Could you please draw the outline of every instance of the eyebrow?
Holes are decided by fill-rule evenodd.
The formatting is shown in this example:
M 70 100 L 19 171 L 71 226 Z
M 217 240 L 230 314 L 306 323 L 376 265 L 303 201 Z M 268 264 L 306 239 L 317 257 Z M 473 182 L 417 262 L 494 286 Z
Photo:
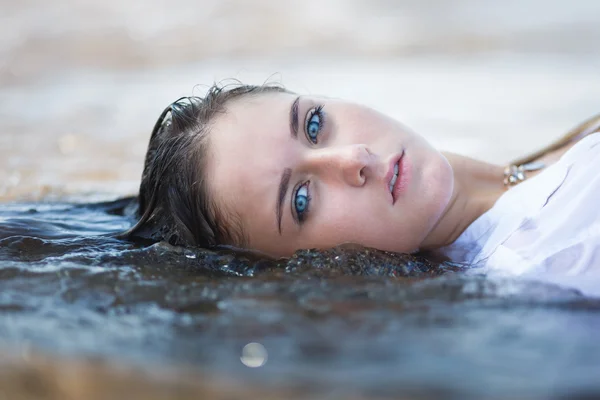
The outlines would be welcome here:
M 279 185 L 275 210 L 279 233 L 281 236 L 282 230 L 282 214 L 283 204 L 288 190 L 292 172 L 292 168 L 285 168 L 281 176 Z M 300 96 L 297 96 L 290 107 L 289 118 L 290 135 L 293 139 L 297 139 L 298 133 L 298 109 Z
M 278 225 L 279 233 L 281 236 L 282 230 L 281 226 L 282 222 L 282 215 L 283 203 L 285 199 L 287 193 L 292 172 L 291 168 L 285 168 L 282 174 L 279 186 L 277 201 L 276 210 L 277 221 Z
M 289 116 L 290 133 L 292 137 L 292 138 L 297 139 L 298 131 L 298 111 L 300 96 L 298 96 L 294 101 L 291 106 Z

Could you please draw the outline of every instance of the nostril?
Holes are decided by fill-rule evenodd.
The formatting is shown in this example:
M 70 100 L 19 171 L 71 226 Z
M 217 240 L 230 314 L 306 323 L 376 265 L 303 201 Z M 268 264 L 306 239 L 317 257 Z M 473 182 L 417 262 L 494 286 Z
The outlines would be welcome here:
M 365 172 L 366 174 L 365 168 L 367 167 L 364 167 L 359 170 L 359 180 L 361 184 L 364 184 L 366 180 L 366 177 Z

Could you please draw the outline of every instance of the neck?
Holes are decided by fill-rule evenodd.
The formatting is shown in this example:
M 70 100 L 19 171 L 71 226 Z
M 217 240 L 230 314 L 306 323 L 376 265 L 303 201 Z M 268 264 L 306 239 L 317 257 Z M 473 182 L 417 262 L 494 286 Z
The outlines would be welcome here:
M 480 216 L 491 208 L 499 197 L 506 191 L 503 182 L 503 168 L 499 166 L 472 159 L 452 153 L 444 153 L 453 169 L 454 177 L 454 186 L 452 195 L 448 205 L 442 215 L 421 246 L 421 250 L 430 250 L 451 244 L 463 233 L 466 228 Z

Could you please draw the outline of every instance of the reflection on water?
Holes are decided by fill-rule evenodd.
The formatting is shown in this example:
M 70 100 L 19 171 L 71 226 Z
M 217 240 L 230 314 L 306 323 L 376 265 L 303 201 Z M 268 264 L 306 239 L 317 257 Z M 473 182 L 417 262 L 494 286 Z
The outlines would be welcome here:
M 53 355 L 38 371 L 51 387 L 56 371 L 83 371 L 76 380 L 104 383 L 112 371 L 79 364 L 84 357 L 95 356 L 118 365 L 135 365 L 164 377 L 168 369 L 192 373 L 192 382 L 226 382 L 213 392 L 223 394 L 228 383 L 271 389 L 233 398 L 292 398 L 292 394 L 326 398 L 397 397 L 508 397 L 545 398 L 599 393 L 600 303 L 571 291 L 532 282 L 490 279 L 419 258 L 348 247 L 322 252 L 302 251 L 289 260 L 270 261 L 230 251 L 191 251 L 158 244 L 147 246 L 121 242 L 111 235 L 130 226 L 126 201 L 92 205 L 88 203 L 136 193 L 149 132 L 163 106 L 182 95 L 197 94 L 216 79 L 237 78 L 257 84 L 271 78 L 303 93 L 320 93 L 361 101 L 401 120 L 443 148 L 500 163 L 537 148 L 598 111 L 600 87 L 600 3 L 594 0 L 559 1 L 550 0 L 318 1 L 168 0 L 134 1 L 98 0 L 0 1 L 0 201 L 0 347 L 26 363 L 32 350 Z M 0 388 L 30 381 L 32 369 L 21 373 L 18 366 L 0 373 Z M 138 396 L 150 383 L 137 387 L 133 377 L 125 382 Z M 55 355 L 72 357 L 74 364 L 52 362 Z M 101 394 L 101 383 L 92 392 Z

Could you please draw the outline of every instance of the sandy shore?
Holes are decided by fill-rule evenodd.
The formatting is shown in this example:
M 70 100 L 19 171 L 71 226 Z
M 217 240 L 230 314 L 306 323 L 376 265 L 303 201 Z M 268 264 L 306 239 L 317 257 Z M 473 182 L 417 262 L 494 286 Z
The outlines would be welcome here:
M 226 377 L 217 377 L 184 368 L 154 368 L 151 372 L 143 369 L 99 360 L 64 358 L 33 353 L 22 356 L 0 356 L 0 398 L 14 400 L 102 400 L 106 399 L 151 400 L 169 399 L 176 400 L 242 400 L 259 399 L 264 400 L 329 399 L 359 400 L 368 398 L 356 393 L 349 393 L 341 389 L 335 393 L 322 393 L 316 388 L 307 387 L 273 388 L 258 387 L 250 382 L 242 382 Z M 387 397 L 376 397 L 383 400 Z

